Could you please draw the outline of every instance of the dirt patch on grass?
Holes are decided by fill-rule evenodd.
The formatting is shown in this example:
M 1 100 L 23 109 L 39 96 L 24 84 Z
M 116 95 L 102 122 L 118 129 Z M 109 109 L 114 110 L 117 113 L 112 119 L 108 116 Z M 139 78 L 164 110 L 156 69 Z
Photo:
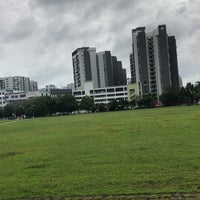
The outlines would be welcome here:
M 20 152 L 6 152 L 8 153 L 4 153 L 0 154 L 0 159 L 2 159 L 15 156 L 16 155 L 23 154 Z
M 200 200 L 200 193 L 171 193 L 169 194 L 147 194 L 139 195 L 141 194 L 133 195 L 108 195 L 96 196 L 78 197 L 70 197 L 62 199 L 64 200 L 196 200 L 196 199 Z
M 100 195 L 88 196 L 70 197 L 64 197 L 56 198 L 52 197 L 44 198 L 40 198 L 22 199 L 25 200 L 200 200 L 200 193 L 169 193 L 163 194 L 163 193 L 161 194 L 143 194 L 125 195 Z M 19 200 L 18 198 L 17 200 Z

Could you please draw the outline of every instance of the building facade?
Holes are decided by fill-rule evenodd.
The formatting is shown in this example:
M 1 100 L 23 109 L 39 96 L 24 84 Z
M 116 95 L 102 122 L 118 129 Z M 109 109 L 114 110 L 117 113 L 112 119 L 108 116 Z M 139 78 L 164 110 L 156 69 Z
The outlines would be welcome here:
M 74 83 L 75 89 L 83 89 L 84 87 L 84 82 L 87 81 L 93 81 L 94 87 L 98 87 L 97 71 L 96 54 L 96 48 L 83 47 L 75 50 L 72 54 L 73 69 L 74 79 Z
M 2 90 L 6 90 L 21 91 L 25 92 L 38 91 L 38 85 L 36 81 L 29 81 L 31 80 L 27 77 L 19 76 L 13 76 L 11 77 L 6 77 L 0 78 L 0 89 Z
M 85 82 L 92 81 L 94 86 L 94 88 L 98 88 L 116 86 L 126 85 L 126 70 L 122 68 L 122 62 L 117 60 L 117 56 L 112 56 L 110 51 L 105 51 L 96 53 L 96 48 L 83 47 L 75 50 L 72 54 L 73 69 L 74 77 L 74 82 L 75 90 L 83 90 L 85 86 Z
M 103 52 L 98 52 L 97 55 L 97 70 L 98 84 L 98 88 L 104 87 L 113 86 L 113 67 L 111 53 L 110 51 L 105 51 Z
M 0 107 L 4 107 L 6 104 L 6 95 L 7 91 L 5 90 L 0 90 Z
M 100 103 L 106 104 L 114 100 L 118 101 L 121 100 L 126 100 L 130 101 L 136 98 L 137 88 L 136 84 L 126 85 L 120 86 L 116 86 L 97 88 L 93 88 L 91 82 L 87 82 L 86 87 L 85 86 L 84 90 L 74 90 L 72 94 L 73 94 L 76 99 L 76 100 L 81 101 L 82 98 L 86 96 L 89 96 L 93 98 L 95 104 L 102 104 Z
M 179 88 L 179 81 L 178 68 L 176 46 L 176 41 L 174 36 L 168 36 L 166 28 L 166 25 L 159 25 L 158 28 L 147 34 L 144 27 L 139 27 L 132 30 L 132 52 L 130 56 L 131 82 L 137 84 L 138 90 L 138 94 L 140 97 L 146 94 L 150 93 L 159 98 L 159 97 L 168 87 L 173 86 Z
M 35 81 L 31 81 L 30 79 L 30 91 L 35 92 L 33 91 L 38 91 L 38 83 Z
M 15 91 L 15 92 L 11 90 L 0 90 L 0 107 L 3 107 L 9 103 L 12 103 L 13 102 L 26 100 L 34 97 L 39 97 L 40 95 L 41 94 L 37 91 L 30 92 L 29 90 L 29 92 L 25 92 Z
M 72 89 L 70 88 L 57 88 L 55 85 L 51 84 L 49 85 L 48 85 L 44 88 L 39 89 L 40 96 L 48 96 L 52 97 L 61 96 L 67 94 L 72 94 Z

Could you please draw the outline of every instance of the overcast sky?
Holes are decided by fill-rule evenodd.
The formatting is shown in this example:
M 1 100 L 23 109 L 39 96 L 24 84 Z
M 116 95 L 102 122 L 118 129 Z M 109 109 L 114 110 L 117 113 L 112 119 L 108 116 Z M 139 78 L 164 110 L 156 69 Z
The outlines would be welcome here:
M 72 59 L 71 54 L 75 49 L 83 46 L 96 47 L 97 51 L 111 50 L 112 54 L 118 57 L 118 60 L 122 60 L 123 67 L 127 69 L 128 78 L 130 75 L 129 54 L 131 50 L 131 30 L 140 26 L 146 26 L 147 31 L 151 31 L 156 28 L 159 24 L 167 24 L 168 35 L 176 35 L 179 69 L 179 73 L 183 79 L 183 83 L 200 81 L 200 0 L 156 0 L 152 1 L 148 0 L 0 0 L 0 77 L 17 75 L 28 77 L 38 82 L 40 88 L 52 83 L 60 87 L 65 86 L 73 81 Z

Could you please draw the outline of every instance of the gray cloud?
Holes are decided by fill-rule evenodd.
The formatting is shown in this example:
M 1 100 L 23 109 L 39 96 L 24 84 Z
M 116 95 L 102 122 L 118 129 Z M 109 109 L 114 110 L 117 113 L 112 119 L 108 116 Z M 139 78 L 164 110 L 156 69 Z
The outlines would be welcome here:
M 37 25 L 35 19 L 31 17 L 26 17 L 28 18 L 22 19 L 13 26 L 15 27 L 10 28 L 10 29 L 4 39 L 6 43 L 7 42 L 12 42 L 25 39 L 28 37 L 29 37 L 36 31 L 36 27 Z
M 52 83 L 60 85 L 65 85 L 73 81 L 71 54 L 76 48 L 83 46 L 92 46 L 97 48 L 97 51 L 110 50 L 123 62 L 124 67 L 129 71 L 129 54 L 131 50 L 131 30 L 139 26 L 146 26 L 149 32 L 156 28 L 158 24 L 166 24 L 169 35 L 175 35 L 177 40 L 177 44 L 179 67 L 179 71 L 184 81 L 194 81 L 200 77 L 199 60 L 200 25 L 199 21 L 200 17 L 200 3 L 196 0 L 180 0 L 174 1 L 168 0 L 164 1 L 158 0 L 151 2 L 148 0 L 63 0 L 23 0 L 19 1 L 15 0 L 5 1 L 0 2 L 0 25 L 1 29 L 0 36 L 0 60 L 1 76 L 15 75 L 15 74 L 33 77 L 34 79 L 38 81 L 40 86 Z

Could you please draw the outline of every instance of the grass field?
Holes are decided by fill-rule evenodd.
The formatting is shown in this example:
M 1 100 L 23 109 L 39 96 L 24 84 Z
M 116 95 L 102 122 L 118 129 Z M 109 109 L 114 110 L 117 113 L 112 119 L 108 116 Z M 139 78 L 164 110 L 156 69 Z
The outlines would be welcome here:
M 11 121 L 5 120 L 0 120 L 0 124 L 3 124 L 9 122 Z
M 7 123 L 0 125 L 0 199 L 21 199 L 42 198 L 54 197 L 58 198 L 70 196 L 98 195 L 113 194 L 150 194 L 163 193 L 184 192 L 188 193 L 195 192 L 200 193 L 200 106 L 186 107 L 177 107 L 139 110 L 115 112 L 78 115 L 32 119 L 28 120 L 17 121 L 13 123 Z

